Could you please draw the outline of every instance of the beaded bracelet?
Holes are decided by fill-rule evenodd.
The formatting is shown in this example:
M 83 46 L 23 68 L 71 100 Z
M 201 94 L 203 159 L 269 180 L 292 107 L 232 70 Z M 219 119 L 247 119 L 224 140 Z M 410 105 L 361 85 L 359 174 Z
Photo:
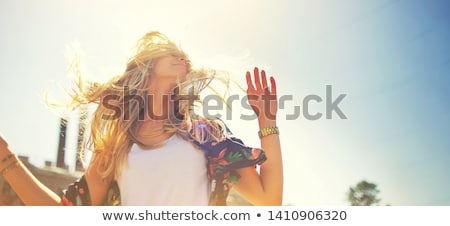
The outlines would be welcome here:
M 9 154 L 4 158 L 0 161 L 0 165 L 1 164 L 5 162 L 10 159 L 10 158 L 14 156 L 14 155 L 15 154 L 11 153 Z
M 4 175 L 6 173 L 17 166 L 21 164 L 20 163 L 18 160 L 16 160 L 12 162 L 7 166 L 1 170 L 0 174 Z

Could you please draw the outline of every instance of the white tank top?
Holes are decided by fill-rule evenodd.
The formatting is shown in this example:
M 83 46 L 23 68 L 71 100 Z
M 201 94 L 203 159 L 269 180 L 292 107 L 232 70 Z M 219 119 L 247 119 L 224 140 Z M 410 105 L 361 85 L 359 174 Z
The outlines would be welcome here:
M 118 179 L 118 183 L 121 195 L 121 201 L 122 205 L 141 206 L 165 206 L 169 205 L 174 206 L 181 206 L 208 205 L 210 191 L 209 184 L 207 177 L 207 163 L 206 158 L 203 153 L 189 142 L 175 135 L 174 135 L 167 140 L 163 146 L 155 149 L 147 150 L 142 150 L 138 145 L 134 144 L 131 149 L 128 158 L 129 167 L 124 166 Z

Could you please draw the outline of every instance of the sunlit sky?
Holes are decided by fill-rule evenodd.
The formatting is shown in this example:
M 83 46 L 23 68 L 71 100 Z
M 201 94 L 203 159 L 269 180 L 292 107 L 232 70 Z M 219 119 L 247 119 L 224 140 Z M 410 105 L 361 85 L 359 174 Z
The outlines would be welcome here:
M 36 1 L 0 1 L 0 103 L 0 131 L 6 138 L 15 152 L 29 157 L 32 163 L 42 167 L 46 160 L 55 161 L 58 142 L 59 120 L 57 112 L 47 107 L 43 99 L 43 91 L 56 89 L 55 83 L 69 84 L 67 46 L 78 45 L 84 53 L 85 71 L 89 76 L 103 80 L 121 73 L 134 42 L 148 31 L 159 30 L 176 42 L 188 53 L 194 65 L 226 70 L 241 84 L 245 84 L 245 72 L 257 65 L 276 77 L 279 96 L 291 94 L 292 98 L 278 114 L 285 175 L 284 203 L 295 205 L 349 205 L 345 198 L 349 187 L 364 179 L 377 184 L 380 191 L 381 205 L 450 205 L 450 143 L 449 139 L 450 125 L 450 43 L 450 1 L 397 1 L 393 0 L 367 1 L 348 0 L 338 1 L 221 1 Z M 303 110 L 303 97 L 313 94 L 320 96 L 325 100 L 320 103 L 311 102 L 310 113 L 325 112 L 326 85 L 332 85 L 332 98 L 346 94 L 339 106 L 348 119 L 340 119 L 335 112 L 332 119 L 307 120 L 302 114 L 294 120 L 285 119 L 298 105 Z M 250 146 L 259 146 L 257 121 L 239 120 L 240 113 L 250 113 L 236 102 L 233 106 L 233 117 L 227 123 L 234 133 Z M 73 167 L 74 152 L 68 149 L 65 161 Z M 68 133 L 69 144 L 74 142 L 75 133 Z

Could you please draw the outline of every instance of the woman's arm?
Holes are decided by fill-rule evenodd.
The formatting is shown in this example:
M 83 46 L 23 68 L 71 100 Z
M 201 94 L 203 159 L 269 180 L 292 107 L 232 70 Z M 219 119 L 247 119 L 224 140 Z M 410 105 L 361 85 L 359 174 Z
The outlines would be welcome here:
M 3 175 L 13 189 L 25 205 L 44 206 L 57 205 L 61 205 L 61 199 L 59 196 L 44 185 L 26 168 L 16 156 L 10 154 L 14 154 L 9 148 L 7 143 L 4 138 L 0 134 L 0 169 L 3 173 Z
M 2 171 L 5 178 L 25 205 L 44 206 L 63 205 L 61 198 L 58 195 L 43 184 L 26 168 L 10 149 L 4 138 L 0 134 L 0 171 Z M 110 180 L 106 181 L 101 179 L 101 177 L 97 169 L 98 165 L 96 161 L 95 161 L 90 164 L 85 174 L 85 175 L 89 190 L 92 205 L 102 205 L 109 187 Z M 7 161 L 2 161 L 4 159 Z
M 281 205 L 283 193 L 283 168 L 280 142 L 278 133 L 261 137 L 261 144 L 262 148 L 265 152 L 267 159 L 260 167 L 259 175 L 254 167 L 249 167 L 237 170 L 241 177 L 234 188 L 250 202 L 256 205 Z M 258 68 L 254 68 L 254 75 L 255 85 L 254 87 L 249 71 L 246 76 L 248 87 L 247 93 L 249 102 L 258 117 L 258 121 L 260 130 L 265 128 L 276 127 L 277 100 L 275 79 L 271 76 L 271 88 L 268 87 L 265 71 L 261 71 L 261 79 Z

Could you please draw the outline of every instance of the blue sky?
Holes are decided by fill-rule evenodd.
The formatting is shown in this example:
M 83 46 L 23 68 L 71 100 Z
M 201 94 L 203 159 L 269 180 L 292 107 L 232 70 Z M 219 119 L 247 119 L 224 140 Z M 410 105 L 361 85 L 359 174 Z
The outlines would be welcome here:
M 450 127 L 450 80 L 449 76 L 450 68 L 450 3 L 446 1 L 358 1 L 354 0 L 334 1 L 241 1 L 237 2 L 181 1 L 87 1 L 67 2 L 46 0 L 37 2 L 19 1 L 0 1 L 0 88 L 1 92 L 0 131 L 18 154 L 29 156 L 33 164 L 42 165 L 45 160 L 56 160 L 58 129 L 58 112 L 45 106 L 42 96 L 45 90 L 56 91 L 55 83 L 69 84 L 67 73 L 67 47 L 76 44 L 84 51 L 85 74 L 103 80 L 122 72 L 131 49 L 136 40 L 148 31 L 159 30 L 173 39 L 189 54 L 194 65 L 227 70 L 241 85 L 245 84 L 244 72 L 258 65 L 277 78 L 279 96 L 290 94 L 293 98 L 278 114 L 285 171 L 285 203 L 296 205 L 347 205 L 345 192 L 363 178 L 376 183 L 381 191 L 381 204 L 402 205 L 450 205 L 450 177 L 446 176 L 450 169 L 450 142 L 448 138 Z M 295 120 L 285 119 L 298 106 L 302 107 L 304 96 L 315 94 L 325 99 L 326 85 L 333 85 L 333 99 L 340 94 L 347 94 L 339 106 L 349 119 L 341 120 L 335 113 L 332 119 L 308 120 L 301 116 Z M 250 113 L 236 103 L 233 107 L 233 119 L 228 122 L 234 133 L 250 145 L 259 146 L 256 121 L 241 121 L 238 115 Z M 325 112 L 323 103 L 311 103 L 310 112 Z M 66 162 L 71 163 L 75 153 L 68 150 Z M 75 135 L 71 132 L 68 143 L 73 144 Z

